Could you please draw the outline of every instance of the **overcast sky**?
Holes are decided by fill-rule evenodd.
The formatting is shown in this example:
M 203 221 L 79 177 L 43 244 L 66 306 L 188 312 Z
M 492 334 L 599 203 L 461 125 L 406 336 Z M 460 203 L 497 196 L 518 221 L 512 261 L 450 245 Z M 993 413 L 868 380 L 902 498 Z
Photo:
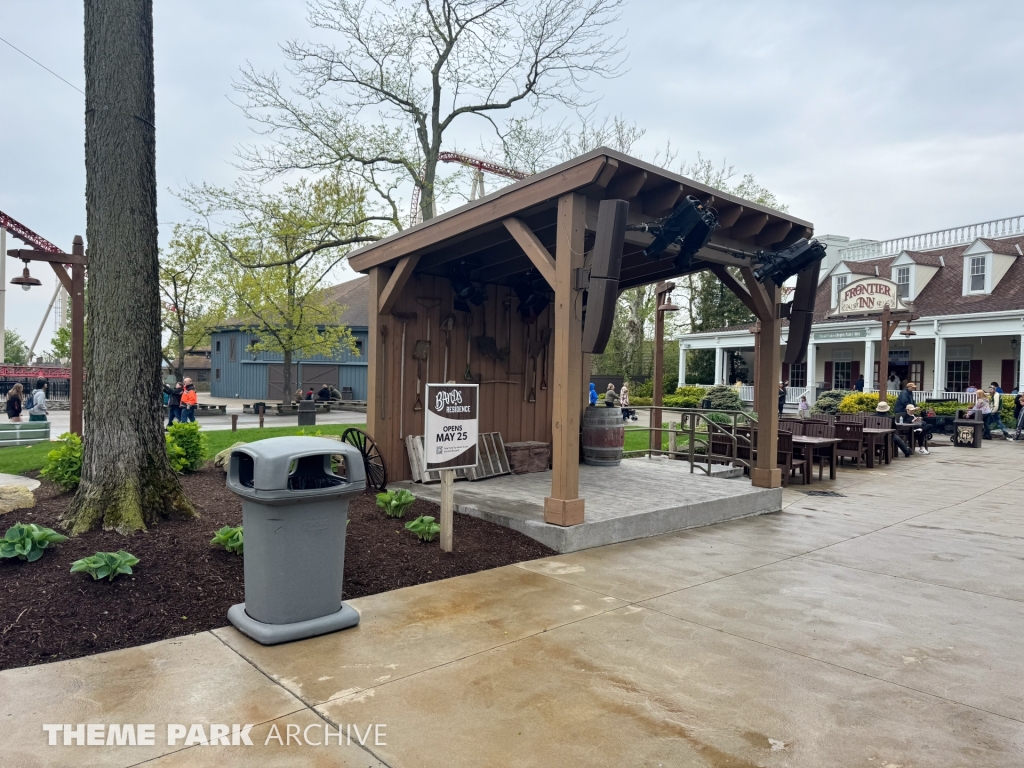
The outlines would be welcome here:
M 619 80 L 595 83 L 599 113 L 622 114 L 648 130 L 637 151 L 648 158 L 668 140 L 688 159 L 699 152 L 753 174 L 790 206 L 791 213 L 814 222 L 817 232 L 882 239 L 1024 213 L 1020 190 L 1024 153 L 1024 81 L 1019 75 L 1024 57 L 1024 3 L 970 2 L 682 2 L 678 0 L 631 0 L 622 17 L 629 69 Z M 303 2 L 256 0 L 155 0 L 158 176 L 161 241 L 186 214 L 169 191 L 195 180 L 229 184 L 236 173 L 229 163 L 234 146 L 253 138 L 232 97 L 231 85 L 244 61 L 266 70 L 281 67 L 280 41 L 309 37 Z M 0 42 L 0 209 L 64 248 L 84 229 L 84 96 Z M 0 0 L 0 35 L 83 89 L 82 5 L 70 0 Z M 30 340 L 52 294 L 55 279 L 39 269 L 44 289 L 8 291 L 7 323 Z M 470 145 L 475 124 L 460 131 L 459 144 Z M 39 348 L 45 350 L 52 328 L 49 322 Z M 8 280 L 22 264 L 8 260 Z

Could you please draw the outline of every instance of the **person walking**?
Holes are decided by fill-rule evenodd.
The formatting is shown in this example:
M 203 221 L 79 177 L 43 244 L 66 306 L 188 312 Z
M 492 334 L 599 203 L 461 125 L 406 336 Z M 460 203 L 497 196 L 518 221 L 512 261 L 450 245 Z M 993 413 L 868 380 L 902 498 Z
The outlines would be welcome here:
M 780 382 L 778 394 L 778 413 L 780 417 L 782 416 L 787 396 L 787 382 Z
M 605 394 L 604 402 L 606 407 L 617 407 L 619 403 L 619 397 L 616 391 L 613 383 L 609 382 Z
M 992 439 L 990 427 L 991 405 L 985 392 L 977 391 L 977 401 L 968 412 L 968 417 L 982 421 L 983 427 L 983 439 Z
M 28 405 L 29 421 L 48 421 L 47 393 L 48 391 L 48 383 L 45 379 L 39 378 L 36 382 L 35 388 L 30 396 Z
M 991 412 L 989 416 L 990 430 L 992 425 L 998 425 L 999 428 L 1003 435 L 1004 439 L 1009 439 L 1010 435 L 1010 431 L 1003 421 L 1001 415 L 1001 401 L 1002 389 L 994 382 L 990 385 L 989 392 L 989 397 L 991 405 Z
M 858 376 L 858 377 L 854 385 L 854 390 L 858 392 L 863 392 L 865 387 L 865 382 L 864 375 L 862 374 Z
M 598 398 L 594 383 L 592 381 L 589 386 L 589 404 L 592 406 L 596 406 Z
M 179 421 L 182 423 L 195 423 L 195 410 L 198 403 L 196 390 L 190 378 L 185 378 L 183 392 L 180 398 L 180 410 Z
M 917 388 L 914 383 L 908 381 L 900 392 L 897 398 L 894 409 L 896 418 L 898 419 L 906 414 L 907 406 L 914 403 L 913 391 Z
M 1016 397 L 1015 407 L 1016 413 L 1016 422 L 1017 426 L 1013 441 L 1020 441 L 1022 432 L 1024 429 L 1024 392 L 1020 392 Z
M 800 401 L 798 405 L 798 414 L 801 419 L 808 419 L 810 407 L 808 402 L 806 396 L 801 396 Z
M 172 388 L 165 384 L 162 389 L 167 396 L 168 416 L 167 428 L 171 426 L 175 420 L 181 422 L 181 401 L 184 390 L 182 382 L 176 382 L 175 386 Z
M 10 422 L 22 422 L 23 399 L 24 387 L 20 382 L 14 384 L 8 392 L 6 404 L 6 413 Z
M 623 421 L 631 420 L 633 421 L 637 421 L 637 417 L 629 406 L 629 393 L 628 382 L 624 381 L 620 391 L 619 399 Z

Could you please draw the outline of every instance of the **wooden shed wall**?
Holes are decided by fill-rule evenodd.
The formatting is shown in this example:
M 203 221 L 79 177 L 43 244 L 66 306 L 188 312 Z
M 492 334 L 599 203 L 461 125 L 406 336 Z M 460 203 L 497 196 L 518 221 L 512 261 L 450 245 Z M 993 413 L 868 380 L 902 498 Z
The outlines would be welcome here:
M 416 340 L 426 340 L 428 317 L 430 322 L 431 348 L 428 371 L 424 370 L 424 382 L 442 382 L 444 366 L 444 335 L 440 329 L 440 321 L 452 311 L 453 294 L 449 280 L 418 273 L 411 277 L 394 308 L 394 312 L 417 312 L 418 318 L 406 326 L 404 389 L 400 391 L 402 322 L 393 315 L 379 317 L 378 323 L 389 327 L 381 366 L 376 366 L 380 381 L 377 397 L 382 399 L 384 419 L 378 408 L 367 428 L 384 454 L 391 480 L 410 479 L 411 473 L 404 441 L 399 439 L 399 408 L 404 409 L 404 434 L 423 435 L 424 411 L 413 411 L 416 395 L 417 362 L 412 356 Z M 480 391 L 480 432 L 500 432 L 505 442 L 529 440 L 551 442 L 552 383 L 554 346 L 553 341 L 546 347 L 549 390 L 540 390 L 544 359 L 538 355 L 535 392 L 536 402 L 523 402 L 524 374 L 507 374 L 502 362 L 481 357 L 475 338 L 483 335 L 485 317 L 487 335 L 494 337 L 499 348 L 505 348 L 510 335 L 503 300 L 511 298 L 511 350 L 525 371 L 527 394 L 533 383 L 533 363 L 525 354 L 525 331 L 535 342 L 543 329 L 553 325 L 552 308 L 548 306 L 535 324 L 525 324 L 517 312 L 519 302 L 511 288 L 487 285 L 488 300 L 482 306 L 473 308 L 470 334 L 473 338 L 470 365 L 474 376 L 482 376 Z M 451 336 L 448 378 L 461 382 L 465 380 L 467 331 L 464 313 L 454 312 L 456 320 Z M 429 310 L 417 302 L 417 297 L 440 298 L 440 304 Z M 381 347 L 379 329 L 370 349 Z M 486 383 L 498 380 L 516 383 Z

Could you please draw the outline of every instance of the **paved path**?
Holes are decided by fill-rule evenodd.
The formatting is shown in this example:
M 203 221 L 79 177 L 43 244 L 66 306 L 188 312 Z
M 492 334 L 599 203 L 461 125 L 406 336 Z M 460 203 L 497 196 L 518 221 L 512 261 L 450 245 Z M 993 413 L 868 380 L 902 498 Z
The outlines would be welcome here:
M 1024 510 L 1024 456 L 1019 445 L 993 441 L 977 451 L 947 447 L 875 470 L 845 470 L 835 483 L 811 485 L 843 496 L 807 496 L 800 487 L 786 489 L 784 512 L 521 564 L 352 601 L 363 617 L 357 629 L 285 646 L 261 648 L 229 628 L 93 657 L 0 673 L 0 753 L 4 766 L 67 765 L 263 766 L 614 767 L 822 767 L 1024 766 Z M 47 747 L 43 723 L 155 723 L 155 747 Z M 166 723 L 254 723 L 251 746 L 167 746 Z M 295 737 L 321 742 L 324 726 L 348 728 L 352 744 L 322 746 L 264 744 L 269 734 L 287 735 L 289 724 Z M 364 737 L 369 724 L 383 725 L 382 745 Z M 356 725 L 367 743 L 360 747 L 350 726 Z

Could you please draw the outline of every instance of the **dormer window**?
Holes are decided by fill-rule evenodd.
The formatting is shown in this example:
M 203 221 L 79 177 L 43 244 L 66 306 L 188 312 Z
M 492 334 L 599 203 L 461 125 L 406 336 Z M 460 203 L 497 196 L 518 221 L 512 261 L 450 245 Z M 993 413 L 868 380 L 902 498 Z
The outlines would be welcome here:
M 969 259 L 969 291 L 973 293 L 980 293 L 985 291 L 986 281 L 986 266 L 987 258 L 984 256 L 974 256 Z
M 849 274 L 844 274 L 840 275 L 833 276 L 833 290 L 832 305 L 833 307 L 838 305 L 838 299 L 841 292 L 847 285 L 849 278 Z
M 898 267 L 895 271 L 895 281 L 898 287 L 898 296 L 901 298 L 908 298 L 910 294 L 910 266 Z

